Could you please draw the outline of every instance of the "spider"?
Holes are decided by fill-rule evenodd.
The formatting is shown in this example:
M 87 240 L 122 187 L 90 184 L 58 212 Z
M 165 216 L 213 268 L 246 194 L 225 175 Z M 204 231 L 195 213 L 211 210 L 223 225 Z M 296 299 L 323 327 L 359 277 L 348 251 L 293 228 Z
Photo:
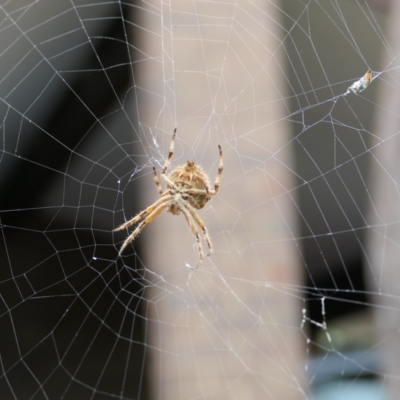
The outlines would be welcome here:
M 140 221 L 135 230 L 126 238 L 119 251 L 120 256 L 125 248 L 137 237 L 144 227 L 157 218 L 164 209 L 174 215 L 178 215 L 182 212 L 192 232 L 196 237 L 199 260 L 197 267 L 201 265 L 204 260 L 204 251 L 201 243 L 197 226 L 201 228 L 209 249 L 209 254 L 214 250 L 206 227 L 204 223 L 197 213 L 195 209 L 202 209 L 211 198 L 211 196 L 216 195 L 219 189 L 221 176 L 223 171 L 223 158 L 221 146 L 218 144 L 219 152 L 219 167 L 214 186 L 214 190 L 210 189 L 209 179 L 203 168 L 192 161 L 188 161 L 174 169 L 168 177 L 166 171 L 170 163 L 174 150 L 174 142 L 177 129 L 175 128 L 170 145 L 169 152 L 161 173 L 161 177 L 165 182 L 167 186 L 167 190 L 163 191 L 155 168 L 153 167 L 154 182 L 161 198 L 131 219 L 118 227 L 113 231 L 120 231 L 134 225 Z

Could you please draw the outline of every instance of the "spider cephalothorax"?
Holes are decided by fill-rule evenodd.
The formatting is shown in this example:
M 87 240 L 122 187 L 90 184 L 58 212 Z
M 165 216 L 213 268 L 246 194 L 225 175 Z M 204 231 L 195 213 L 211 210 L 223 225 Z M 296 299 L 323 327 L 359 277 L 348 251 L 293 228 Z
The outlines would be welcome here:
M 218 173 L 215 182 L 213 191 L 210 187 L 209 179 L 207 175 L 201 167 L 192 161 L 189 161 L 173 170 L 169 176 L 165 175 L 174 151 L 174 141 L 176 134 L 176 128 L 171 141 L 169 153 L 165 162 L 161 175 L 167 185 L 167 190 L 163 193 L 155 168 L 153 168 L 154 181 L 161 198 L 130 220 L 116 228 L 115 231 L 119 231 L 135 224 L 141 221 L 134 231 L 125 240 L 120 249 L 119 254 L 121 254 L 128 244 L 133 241 L 145 226 L 150 223 L 165 209 L 174 215 L 178 215 L 182 212 L 193 233 L 196 237 L 200 260 L 198 266 L 204 261 L 204 252 L 200 240 L 197 226 L 201 228 L 208 246 L 210 254 L 213 250 L 208 231 L 195 209 L 203 208 L 210 198 L 218 192 L 221 177 L 223 169 L 223 159 L 221 146 L 218 146 L 220 156 Z

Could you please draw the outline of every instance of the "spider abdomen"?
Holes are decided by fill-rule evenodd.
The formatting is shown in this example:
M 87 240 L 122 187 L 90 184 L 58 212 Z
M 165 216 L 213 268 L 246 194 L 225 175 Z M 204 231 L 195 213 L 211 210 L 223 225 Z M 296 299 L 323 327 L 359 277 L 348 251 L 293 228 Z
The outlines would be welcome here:
M 202 168 L 192 161 L 188 161 L 187 163 L 177 167 L 177 168 L 172 171 L 169 177 L 175 184 L 177 186 L 180 193 L 185 196 L 185 200 L 187 200 L 191 206 L 197 209 L 202 209 L 211 197 L 206 192 L 210 186 L 208 177 Z M 204 191 L 204 193 L 194 193 L 184 194 L 183 192 L 188 189 L 194 189 Z

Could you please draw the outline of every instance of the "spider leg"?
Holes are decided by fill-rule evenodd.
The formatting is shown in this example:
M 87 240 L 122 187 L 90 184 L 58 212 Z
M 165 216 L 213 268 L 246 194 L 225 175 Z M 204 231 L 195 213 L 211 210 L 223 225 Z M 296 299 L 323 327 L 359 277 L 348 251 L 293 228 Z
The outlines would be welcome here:
M 147 224 L 150 224 L 153 220 L 157 218 L 162 211 L 162 210 L 168 206 L 168 201 L 166 200 L 157 206 L 136 228 L 126 239 L 122 245 L 119 251 L 119 255 L 121 255 L 123 251 L 129 243 L 131 243 Z
M 180 191 L 179 190 L 175 183 L 166 175 L 165 174 L 161 174 L 161 178 L 165 180 L 164 181 L 168 184 L 168 186 L 176 190 L 176 191 Z
M 163 191 L 161 185 L 159 181 L 155 167 L 153 167 L 153 176 L 154 174 L 153 178 L 158 191 L 161 197 L 163 195 Z
M 213 250 L 213 248 L 211 240 L 209 236 L 208 231 L 204 223 L 195 210 L 188 202 L 185 206 L 186 206 L 189 211 L 191 215 L 198 225 L 202 230 L 208 246 L 209 250 L 209 254 L 211 254 Z
M 177 129 L 175 127 L 173 134 L 168 155 L 166 160 L 162 171 L 162 175 L 164 175 L 168 167 L 174 151 L 174 142 L 176 134 Z
M 209 190 L 205 189 L 195 189 L 191 188 L 189 189 L 183 189 L 179 191 L 183 194 L 209 194 Z
M 222 150 L 220 145 L 218 145 L 219 151 L 219 156 L 220 154 L 219 161 L 219 167 L 218 172 L 214 185 L 214 190 L 210 190 L 208 187 L 207 190 L 210 195 L 216 195 L 219 189 L 221 176 L 223 171 L 224 164 L 223 163 L 223 157 Z
M 209 201 L 211 197 L 212 193 L 211 194 L 207 186 L 205 189 L 194 189 L 192 188 L 188 189 L 184 189 L 180 191 L 182 194 L 187 195 L 187 194 L 192 195 L 205 195 L 206 197 L 206 201 Z M 187 198 L 184 199 L 187 200 Z
M 204 259 L 204 252 L 201 243 L 198 230 L 192 220 L 191 213 L 184 207 L 182 207 L 181 210 L 188 224 L 192 231 L 192 232 L 196 237 L 198 253 L 199 253 L 199 260 L 198 264 L 196 268 L 200 266 L 203 263 Z
M 172 195 L 168 194 L 170 195 L 165 196 L 166 192 L 163 197 L 162 197 L 146 209 L 142 211 L 133 218 L 121 225 L 114 229 L 114 232 L 122 230 L 135 224 L 141 220 L 147 216 L 145 215 L 151 214 L 156 208 L 164 203 L 169 201 L 172 197 Z

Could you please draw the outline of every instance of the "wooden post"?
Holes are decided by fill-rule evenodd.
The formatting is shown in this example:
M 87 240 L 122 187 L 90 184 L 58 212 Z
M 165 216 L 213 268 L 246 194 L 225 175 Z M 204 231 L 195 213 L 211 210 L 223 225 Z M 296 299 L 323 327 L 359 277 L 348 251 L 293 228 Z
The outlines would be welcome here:
M 379 63 L 384 67 L 389 66 L 388 73 L 383 75 L 383 80 L 379 88 L 378 104 L 373 139 L 371 146 L 371 163 L 369 187 L 371 196 L 369 206 L 368 254 L 365 260 L 366 269 L 371 290 L 375 295 L 371 296 L 375 302 L 375 313 L 378 338 L 374 348 L 381 357 L 379 365 L 385 378 L 383 382 L 388 399 L 396 399 L 400 390 L 399 372 L 400 368 L 400 342 L 399 338 L 400 318 L 400 288 L 399 284 L 400 274 L 399 264 L 400 256 L 400 227 L 398 223 L 400 212 L 400 202 L 398 188 L 398 184 L 400 165 L 399 153 L 400 149 L 400 119 L 398 113 L 400 106 L 400 96 L 398 90 L 398 83 L 400 79 L 400 73 L 396 56 L 400 50 L 400 44 L 398 40 L 400 32 L 399 18 L 400 14 L 400 2 L 392 1 L 389 15 L 387 36 L 392 56 L 389 55 Z
M 147 250 L 145 258 L 146 277 L 149 281 L 145 302 L 147 309 L 148 368 L 153 399 L 187 399 L 191 398 L 224 399 L 304 399 L 302 375 L 304 337 L 301 333 L 301 305 L 294 287 L 301 284 L 298 261 L 295 202 L 290 191 L 294 182 L 290 167 L 292 163 L 289 126 L 285 119 L 285 90 L 282 74 L 283 57 L 280 36 L 279 15 L 272 3 L 264 1 L 240 1 L 230 5 L 225 3 L 181 0 L 165 2 L 150 0 L 141 4 L 142 46 L 136 82 L 143 139 L 160 164 L 156 166 L 160 174 L 163 158 L 167 156 L 173 128 L 178 129 L 170 170 L 190 159 L 201 164 L 213 183 L 218 169 L 218 143 L 223 147 L 225 166 L 220 191 L 199 214 L 208 228 L 215 250 L 199 269 L 191 270 L 188 266 L 195 266 L 198 259 L 194 238 L 183 216 L 164 213 L 141 233 Z M 143 208 L 158 198 L 149 164 Z

